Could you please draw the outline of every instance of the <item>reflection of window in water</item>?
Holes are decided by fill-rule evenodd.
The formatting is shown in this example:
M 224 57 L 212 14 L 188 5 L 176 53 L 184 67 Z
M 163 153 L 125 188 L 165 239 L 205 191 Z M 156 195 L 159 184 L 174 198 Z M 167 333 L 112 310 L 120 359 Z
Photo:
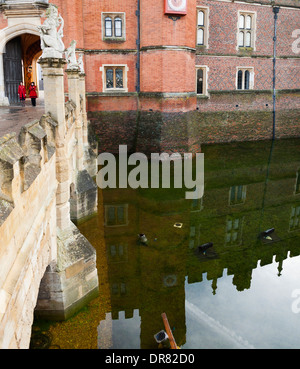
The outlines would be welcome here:
M 126 284 L 122 282 L 120 283 L 113 283 L 111 286 L 111 291 L 113 295 L 122 295 L 126 294 Z
M 229 199 L 230 205 L 232 205 L 241 204 L 245 202 L 246 198 L 246 193 L 247 187 L 244 185 L 240 185 L 236 186 L 232 186 L 230 189 Z
M 127 254 L 128 249 L 128 245 L 126 244 L 112 244 L 108 246 L 108 261 L 111 263 L 115 263 L 127 261 L 128 257 L 128 252 Z
M 108 226 L 123 226 L 128 224 L 128 206 L 129 205 L 126 204 L 122 205 L 106 205 L 105 208 L 105 225 Z
M 295 190 L 295 194 L 296 194 L 300 193 L 300 170 L 298 170 L 298 172 L 296 174 L 296 181 Z
M 197 211 L 201 211 L 203 208 L 203 197 L 199 199 L 193 199 L 191 203 L 191 210 L 192 212 Z
M 189 244 L 189 248 L 192 249 L 199 245 L 200 237 L 200 224 L 195 224 L 190 226 L 190 235 Z
M 225 244 L 228 245 L 237 245 L 241 243 L 242 239 L 242 234 L 243 218 L 236 218 L 229 216 L 226 220 L 226 231 Z
M 300 221 L 299 223 L 300 217 L 300 206 L 292 206 L 290 218 L 289 230 L 291 231 L 295 230 L 299 230 L 300 228 Z

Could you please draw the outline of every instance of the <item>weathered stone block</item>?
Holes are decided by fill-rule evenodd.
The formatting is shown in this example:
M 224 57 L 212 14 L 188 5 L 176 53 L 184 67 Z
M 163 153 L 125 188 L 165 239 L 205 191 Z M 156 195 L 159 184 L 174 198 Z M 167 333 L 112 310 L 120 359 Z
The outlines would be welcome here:
M 71 186 L 72 190 L 71 191 L 70 203 L 71 215 L 71 219 L 78 220 L 92 215 L 97 212 L 97 185 L 91 177 L 87 170 L 82 171 L 78 172 L 75 185 Z

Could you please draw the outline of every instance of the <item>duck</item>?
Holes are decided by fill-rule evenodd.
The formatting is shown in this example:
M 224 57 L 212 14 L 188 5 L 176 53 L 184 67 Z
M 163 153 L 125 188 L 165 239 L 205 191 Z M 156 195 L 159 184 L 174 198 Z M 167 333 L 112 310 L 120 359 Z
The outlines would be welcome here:
M 268 240 L 272 240 L 272 237 L 269 235 L 271 234 L 276 230 L 273 228 L 269 228 L 271 229 L 268 229 L 265 231 L 261 233 L 261 237 L 262 237 Z
M 213 243 L 211 242 L 207 242 L 209 243 L 206 243 L 202 245 L 198 246 L 198 249 L 199 251 L 204 253 L 205 254 L 207 249 L 211 248 L 213 245 Z
M 140 233 L 142 234 L 138 234 L 139 241 L 143 244 L 146 244 L 148 240 L 147 239 L 145 235 L 146 234 Z

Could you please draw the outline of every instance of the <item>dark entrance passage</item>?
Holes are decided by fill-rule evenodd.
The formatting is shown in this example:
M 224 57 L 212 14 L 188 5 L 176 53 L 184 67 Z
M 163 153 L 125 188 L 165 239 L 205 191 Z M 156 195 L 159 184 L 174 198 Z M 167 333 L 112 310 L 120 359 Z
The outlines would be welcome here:
M 3 58 L 4 66 L 5 88 L 5 93 L 9 100 L 9 104 L 15 104 L 19 102 L 18 92 L 18 88 L 19 84 L 23 79 L 22 74 L 22 49 L 21 36 L 13 39 L 6 44 L 6 51 L 4 54 L 4 60 Z
M 21 81 L 24 83 L 26 90 L 26 96 L 29 97 L 29 87 L 33 81 L 38 88 L 37 92 L 39 97 L 39 81 L 38 77 L 39 73 L 37 65 L 37 61 L 41 54 L 40 41 L 39 36 L 31 34 L 25 33 L 20 36 L 13 39 L 7 42 L 3 60 L 4 66 L 5 94 L 8 97 L 10 105 L 14 105 L 19 104 L 18 87 Z

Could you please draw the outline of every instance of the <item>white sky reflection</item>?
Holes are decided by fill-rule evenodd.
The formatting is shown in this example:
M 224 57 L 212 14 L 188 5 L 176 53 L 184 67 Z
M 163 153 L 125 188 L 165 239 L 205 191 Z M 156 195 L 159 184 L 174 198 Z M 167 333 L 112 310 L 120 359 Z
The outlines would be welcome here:
M 293 312 L 292 305 L 295 300 L 292 296 L 293 290 L 300 289 L 300 256 L 284 260 L 280 278 L 278 275 L 278 264 L 275 260 L 272 264 L 261 267 L 258 262 L 257 268 L 252 271 L 251 287 L 239 293 L 232 283 L 233 276 L 228 276 L 225 269 L 222 278 L 218 279 L 216 294 L 212 294 L 211 281 L 207 281 L 205 274 L 202 282 L 191 284 L 185 281 L 186 295 L 186 315 L 187 339 L 186 343 L 182 348 L 206 349 L 211 348 L 267 348 L 271 349 L 288 348 L 300 348 L 300 313 Z

